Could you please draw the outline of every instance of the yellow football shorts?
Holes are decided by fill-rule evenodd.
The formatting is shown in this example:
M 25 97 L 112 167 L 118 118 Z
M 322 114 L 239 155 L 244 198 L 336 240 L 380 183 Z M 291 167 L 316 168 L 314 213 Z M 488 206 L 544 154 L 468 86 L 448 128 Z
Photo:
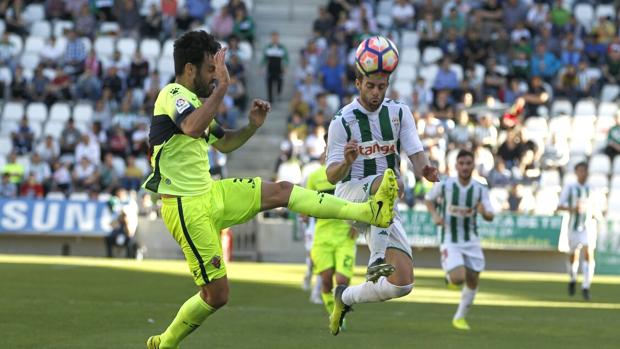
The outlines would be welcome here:
M 261 200 L 261 180 L 258 176 L 254 178 L 236 178 L 214 181 L 210 190 L 206 193 L 199 196 L 170 198 L 164 198 L 161 212 L 164 222 L 174 238 L 182 249 L 195 282 L 199 287 L 213 280 L 226 276 L 226 270 L 222 254 L 222 248 L 220 238 L 220 231 L 225 228 L 246 222 L 254 217 L 260 212 Z
M 350 279 L 353 276 L 356 253 L 356 240 L 348 237 L 349 228 L 347 227 L 346 232 L 340 231 L 338 232 L 327 229 L 315 232 L 315 239 L 311 251 L 311 257 L 313 264 L 314 273 L 317 274 L 329 269 L 335 269 L 335 272 L 340 274 Z M 316 239 L 317 234 L 327 234 L 331 238 L 326 238 Z

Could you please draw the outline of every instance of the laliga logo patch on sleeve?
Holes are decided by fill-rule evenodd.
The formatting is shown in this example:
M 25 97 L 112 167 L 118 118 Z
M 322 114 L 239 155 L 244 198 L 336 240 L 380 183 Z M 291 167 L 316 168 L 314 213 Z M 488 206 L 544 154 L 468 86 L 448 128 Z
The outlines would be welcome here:
M 190 103 L 186 100 L 183 98 L 178 98 L 175 104 L 178 114 L 182 114 L 185 111 L 190 107 Z

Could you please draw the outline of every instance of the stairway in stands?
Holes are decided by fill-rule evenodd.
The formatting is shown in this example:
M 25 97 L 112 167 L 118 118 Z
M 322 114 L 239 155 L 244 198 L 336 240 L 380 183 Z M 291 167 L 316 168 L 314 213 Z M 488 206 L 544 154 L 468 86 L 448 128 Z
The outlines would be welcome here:
M 286 46 L 289 52 L 290 63 L 283 88 L 283 93 L 280 100 L 275 102 L 266 122 L 247 144 L 228 156 L 228 177 L 247 176 L 259 176 L 265 179 L 271 178 L 274 172 L 275 162 L 280 151 L 280 143 L 285 134 L 288 104 L 294 88 L 293 71 L 299 60 L 299 52 L 311 36 L 312 24 L 317 15 L 319 5 L 326 4 L 326 0 L 255 0 L 252 12 L 256 28 L 256 37 L 254 45 L 254 57 L 247 70 L 248 92 L 250 98 L 267 98 L 264 70 L 260 66 L 263 47 L 270 42 L 270 33 L 276 29 L 280 34 L 281 43 Z M 247 120 L 244 115 L 239 124 L 245 124 Z

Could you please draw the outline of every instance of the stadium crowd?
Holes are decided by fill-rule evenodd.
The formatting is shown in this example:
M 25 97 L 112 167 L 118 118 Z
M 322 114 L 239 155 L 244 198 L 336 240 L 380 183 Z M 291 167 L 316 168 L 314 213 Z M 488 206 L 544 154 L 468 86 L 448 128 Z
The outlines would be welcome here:
M 154 103 L 161 88 L 174 79 L 173 41 L 180 33 L 194 29 L 205 29 L 214 34 L 229 49 L 227 58 L 231 79 L 229 91 L 217 115 L 217 121 L 225 127 L 233 128 L 240 112 L 247 106 L 245 71 L 251 56 L 255 28 L 245 1 L 214 2 L 207 0 L 96 0 L 46 0 L 42 1 L 2 0 L 0 4 L 0 95 L 2 103 L 2 114 L 0 120 L 0 167 L 2 171 L 0 197 L 24 197 L 85 198 L 108 197 L 118 187 L 134 191 L 138 190 L 143 179 L 150 171 L 148 160 L 148 131 Z M 214 174 L 222 175 L 225 158 L 213 149 L 210 154 Z
M 281 146 L 281 154 L 276 165 L 276 177 L 301 183 L 307 172 L 304 168 L 313 168 L 325 146 L 323 137 L 335 112 L 356 95 L 354 54 L 359 42 L 370 35 L 380 34 L 389 37 L 399 47 L 400 65 L 391 78 L 391 87 L 386 97 L 406 103 L 413 113 L 420 136 L 431 159 L 446 176 L 454 171 L 453 164 L 459 148 L 471 148 L 476 154 L 476 176 L 489 184 L 495 208 L 519 212 L 554 213 L 561 184 L 573 181 L 572 166 L 580 161 L 590 160 L 590 185 L 597 189 L 604 203 L 608 194 L 611 208 L 620 210 L 620 178 L 613 177 L 613 168 L 620 171 L 620 162 L 612 162 L 620 147 L 620 119 L 617 115 L 620 72 L 619 5 L 617 1 L 465 0 L 434 1 L 386 0 L 375 1 L 331 0 L 319 8 L 312 35 L 301 52 L 299 61 L 294 69 L 296 91 L 290 103 L 287 136 Z M 411 171 L 405 171 L 407 203 L 410 207 L 430 189 L 431 184 L 414 178 Z

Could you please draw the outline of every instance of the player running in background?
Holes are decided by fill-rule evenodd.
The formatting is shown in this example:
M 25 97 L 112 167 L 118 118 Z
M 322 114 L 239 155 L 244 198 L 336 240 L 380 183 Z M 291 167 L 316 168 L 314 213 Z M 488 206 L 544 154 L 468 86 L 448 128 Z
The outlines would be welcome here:
M 451 177 L 440 183 L 434 185 L 433 189 L 427 194 L 425 203 L 436 225 L 440 227 L 441 234 L 440 241 L 441 265 L 446 274 L 447 282 L 454 285 L 463 285 L 461 300 L 453 319 L 453 326 L 458 329 L 465 330 L 470 329 L 465 317 L 474 300 L 477 292 L 480 272 L 485 268 L 485 260 L 477 230 L 476 216 L 479 212 L 485 220 L 490 221 L 495 217 L 490 201 L 487 187 L 472 178 L 472 173 L 475 165 L 473 152 L 462 150 L 457 154 L 456 167 L 458 178 Z M 440 214 L 435 207 L 438 202 L 441 208 Z
M 169 327 L 161 334 L 150 337 L 147 342 L 148 349 L 177 348 L 182 340 L 201 325 L 205 319 L 228 302 L 229 287 L 220 239 L 220 230 L 249 220 L 259 212 L 279 207 L 287 207 L 293 211 L 320 218 L 337 218 L 369 223 L 387 227 L 393 218 L 392 206 L 397 196 L 397 181 L 387 175 L 375 197 L 363 203 L 352 203 L 324 193 L 318 193 L 286 182 L 274 183 L 263 181 L 259 178 L 235 178 L 215 181 L 209 176 L 208 144 L 225 153 L 233 151 L 245 143 L 265 121 L 270 105 L 266 101 L 254 100 L 251 106 L 248 125 L 238 130 L 225 130 L 213 120 L 228 87 L 229 76 L 225 63 L 226 49 L 221 49 L 215 37 L 203 31 L 191 31 L 178 38 L 174 44 L 175 82 L 164 86 L 155 103 L 149 138 L 153 152 L 151 162 L 153 170 L 142 187 L 162 195 L 163 204 L 161 212 L 164 222 L 182 249 L 196 284 L 201 290 L 183 304 Z
M 590 300 L 590 287 L 594 272 L 595 267 L 594 252 L 596 245 L 597 231 L 596 220 L 602 218 L 596 204 L 592 198 L 591 188 L 586 184 L 588 176 L 588 166 L 586 162 L 581 162 L 575 165 L 574 170 L 577 178 L 577 182 L 565 186 L 561 194 L 558 209 L 568 211 L 570 215 L 568 226 L 569 254 L 568 257 L 568 271 L 570 278 L 568 286 L 568 292 L 570 296 L 574 296 L 576 289 L 576 282 L 580 259 L 579 252 L 582 251 L 584 260 L 581 266 L 583 274 L 582 291 L 582 295 L 585 300 Z
M 341 109 L 332 120 L 329 128 L 327 164 L 327 179 L 336 186 L 336 196 L 353 201 L 365 201 L 375 193 L 381 180 L 387 177 L 394 177 L 398 172 L 401 151 L 405 153 L 412 163 L 417 176 L 426 178 L 431 181 L 438 181 L 438 170 L 430 165 L 417 132 L 412 114 L 407 106 L 396 101 L 384 98 L 389 84 L 389 75 L 381 73 L 372 74 L 368 76 L 356 71 L 356 86 L 360 93 L 359 97 Z M 395 212 L 394 223 L 387 229 L 374 226 L 359 227 L 358 231 L 365 234 L 370 251 L 369 265 L 366 283 L 354 286 L 338 285 L 334 292 L 335 304 L 330 321 L 330 330 L 334 336 L 338 334 L 344 317 L 353 304 L 382 301 L 405 296 L 411 292 L 414 283 L 412 253 L 399 214 Z
M 314 228 L 314 239 L 311 252 L 312 261 L 314 268 L 314 272 L 320 275 L 321 283 L 321 299 L 329 315 L 334 309 L 333 282 L 334 276 L 337 285 L 348 285 L 353 274 L 356 252 L 356 230 L 346 221 L 334 219 L 317 219 Z M 325 153 L 321 158 L 322 166 L 309 175 L 306 186 L 308 189 L 330 194 L 334 194 L 335 186 L 328 181 L 325 164 Z

